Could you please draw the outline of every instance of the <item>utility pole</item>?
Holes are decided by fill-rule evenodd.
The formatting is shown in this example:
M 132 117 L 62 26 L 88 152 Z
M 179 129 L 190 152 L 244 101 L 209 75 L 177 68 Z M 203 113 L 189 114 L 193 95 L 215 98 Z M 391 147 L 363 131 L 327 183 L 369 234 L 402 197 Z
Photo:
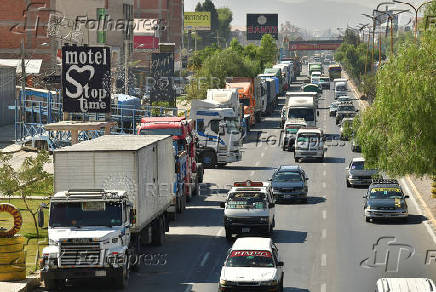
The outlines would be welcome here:
M 21 54 L 21 70 L 22 74 L 21 85 L 21 102 L 19 105 L 19 114 L 21 117 L 23 123 L 27 122 L 26 121 L 26 114 L 23 107 L 25 105 L 26 79 L 25 57 L 25 51 L 24 36 L 21 40 L 20 52 Z
M 418 25 L 418 13 L 421 8 L 426 4 L 428 4 L 434 2 L 435 2 L 435 0 L 424 2 L 420 5 L 421 6 L 416 7 L 410 3 L 409 2 L 405 2 L 397 0 L 393 0 L 393 2 L 407 5 L 411 7 L 415 12 L 415 27 L 414 31 L 415 37 L 415 42 L 417 42 L 417 38 L 418 30 L 417 31 Z
M 128 48 L 129 42 L 128 40 L 124 40 L 124 94 L 128 95 L 128 81 L 129 83 L 128 76 Z

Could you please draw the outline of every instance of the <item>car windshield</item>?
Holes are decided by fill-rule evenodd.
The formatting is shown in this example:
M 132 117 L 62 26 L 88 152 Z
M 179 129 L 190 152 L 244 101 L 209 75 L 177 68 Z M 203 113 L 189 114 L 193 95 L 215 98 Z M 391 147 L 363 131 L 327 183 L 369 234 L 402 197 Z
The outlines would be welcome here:
M 227 208 L 232 209 L 252 208 L 257 209 L 265 209 L 267 205 L 265 193 L 255 192 L 234 192 L 229 195 L 227 202 Z
M 356 110 L 354 108 L 354 106 L 339 106 L 339 111 L 352 111 Z
M 95 226 L 120 226 L 122 223 L 122 204 L 118 202 L 87 201 L 89 202 L 66 202 L 52 203 L 50 209 L 49 227 L 72 227 Z
M 386 188 L 387 187 L 383 188 L 372 188 L 370 192 L 370 199 L 399 199 L 403 198 L 403 194 L 400 188 L 396 187 L 392 187 Z
M 167 128 L 165 129 L 141 129 L 140 134 L 141 135 L 165 135 L 178 136 L 182 135 L 182 131 L 179 127 L 179 129 L 173 128 Z
M 292 108 L 289 110 L 288 117 L 288 118 L 293 119 L 303 118 L 306 121 L 314 121 L 314 110 L 309 108 Z
M 351 164 L 351 169 L 354 170 L 363 170 L 364 168 L 364 161 L 356 161 Z
M 347 91 L 347 90 L 346 86 L 336 86 L 336 91 Z
M 300 174 L 296 172 L 277 172 L 273 177 L 273 181 L 276 182 L 297 182 L 302 181 L 302 178 Z
M 228 257 L 227 256 L 226 265 L 228 267 L 274 267 L 274 261 L 272 255 L 269 251 L 259 251 L 241 250 L 236 251 L 232 251 Z

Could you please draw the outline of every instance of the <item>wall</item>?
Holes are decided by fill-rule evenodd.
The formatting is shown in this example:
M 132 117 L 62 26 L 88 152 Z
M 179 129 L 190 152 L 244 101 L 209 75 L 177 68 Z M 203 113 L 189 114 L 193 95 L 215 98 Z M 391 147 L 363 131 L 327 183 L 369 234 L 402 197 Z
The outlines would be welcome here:
M 0 126 L 8 125 L 14 123 L 14 111 L 7 108 L 11 105 L 14 105 L 15 98 L 16 72 L 16 67 L 0 67 Z

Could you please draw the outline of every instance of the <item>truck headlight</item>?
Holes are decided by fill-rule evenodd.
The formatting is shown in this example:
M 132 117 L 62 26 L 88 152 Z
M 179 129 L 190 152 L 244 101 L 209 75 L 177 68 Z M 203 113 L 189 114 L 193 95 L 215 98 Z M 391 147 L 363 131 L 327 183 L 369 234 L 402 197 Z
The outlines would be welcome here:
M 49 245 L 53 245 L 58 246 L 59 245 L 59 241 L 51 239 L 49 239 Z
M 260 221 L 265 223 L 268 222 L 269 218 L 270 217 L 260 217 Z

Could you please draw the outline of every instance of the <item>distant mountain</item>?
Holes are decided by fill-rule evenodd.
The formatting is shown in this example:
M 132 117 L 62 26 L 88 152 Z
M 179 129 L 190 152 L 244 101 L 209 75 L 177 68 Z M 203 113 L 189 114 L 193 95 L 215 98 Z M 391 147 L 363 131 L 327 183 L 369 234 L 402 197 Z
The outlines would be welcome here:
M 232 25 L 238 26 L 246 24 L 246 13 L 279 13 L 279 24 L 289 20 L 293 24 L 307 30 L 315 30 L 324 31 L 330 28 L 333 32 L 339 27 L 346 27 L 348 22 L 349 25 L 355 25 L 361 22 L 368 22 L 360 13 L 372 13 L 369 7 L 358 3 L 362 1 L 348 2 L 335 2 L 327 0 L 308 0 L 298 3 L 284 3 L 288 0 L 215 0 L 214 2 L 217 7 L 225 6 L 230 8 L 233 12 L 234 19 Z M 185 10 L 190 12 L 195 5 L 199 0 L 185 0 Z

